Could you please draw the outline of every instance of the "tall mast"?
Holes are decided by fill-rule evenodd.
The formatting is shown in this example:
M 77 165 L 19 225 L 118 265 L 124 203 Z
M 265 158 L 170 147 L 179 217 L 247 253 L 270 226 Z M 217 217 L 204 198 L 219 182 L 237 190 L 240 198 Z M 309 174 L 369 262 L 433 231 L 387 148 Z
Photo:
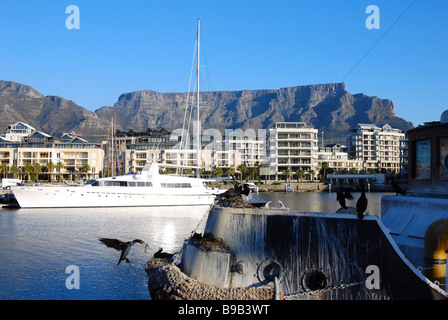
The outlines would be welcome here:
M 111 146 L 110 152 L 111 156 L 111 176 L 115 176 L 115 172 L 114 157 L 114 120 L 112 116 L 111 118 L 111 142 L 110 140 Z
M 200 154 L 201 149 L 200 128 L 200 94 L 199 96 L 200 88 L 200 54 L 200 18 L 198 18 L 197 29 L 197 130 L 196 134 L 197 154 L 197 178 L 201 178 L 200 177 L 201 155 Z

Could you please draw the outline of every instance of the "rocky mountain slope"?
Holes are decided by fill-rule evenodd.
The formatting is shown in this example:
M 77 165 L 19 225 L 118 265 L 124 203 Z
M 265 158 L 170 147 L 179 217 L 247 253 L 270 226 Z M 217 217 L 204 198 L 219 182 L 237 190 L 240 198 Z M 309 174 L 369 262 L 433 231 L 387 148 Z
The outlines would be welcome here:
M 334 83 L 293 87 L 274 90 L 252 90 L 205 92 L 201 93 L 201 119 L 203 128 L 216 128 L 222 130 L 226 128 L 267 128 L 277 121 L 302 121 L 325 132 L 325 141 L 343 141 L 345 132 L 359 123 L 373 123 L 379 125 L 387 124 L 405 131 L 413 127 L 411 123 L 396 116 L 392 101 L 364 95 L 348 93 L 345 83 Z M 20 120 L 50 134 L 72 131 L 79 133 L 91 141 L 99 141 L 107 137 L 108 125 L 113 114 L 116 114 L 117 128 L 124 130 L 131 129 L 135 131 L 144 130 L 148 127 L 182 128 L 188 93 L 163 93 L 147 90 L 122 94 L 113 107 L 104 107 L 92 112 L 70 101 L 54 96 L 44 96 L 31 87 L 13 82 L 0 81 L 0 128 L 4 128 L 8 125 Z M 190 94 L 189 102 L 195 104 Z

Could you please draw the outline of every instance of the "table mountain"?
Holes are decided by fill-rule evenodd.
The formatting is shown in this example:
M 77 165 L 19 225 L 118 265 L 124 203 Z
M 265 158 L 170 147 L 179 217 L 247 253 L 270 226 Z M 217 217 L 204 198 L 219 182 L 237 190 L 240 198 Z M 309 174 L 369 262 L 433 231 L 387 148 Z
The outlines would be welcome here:
M 0 81 L 0 132 L 9 125 L 18 121 L 22 121 L 29 124 L 39 130 L 52 135 L 59 133 L 75 131 L 76 133 L 80 133 L 84 136 L 99 141 L 107 138 L 107 122 L 103 119 L 99 118 L 95 113 L 84 108 L 71 101 L 62 98 L 57 96 L 45 96 L 41 94 L 32 87 L 10 81 Z
M 201 92 L 201 121 L 204 128 L 216 128 L 222 130 L 226 128 L 267 128 L 277 121 L 303 121 L 314 127 L 325 131 L 325 142 L 338 141 L 343 142 L 346 131 L 360 123 L 370 123 L 381 125 L 387 123 L 394 127 L 405 131 L 413 127 L 411 123 L 396 116 L 392 101 L 364 95 L 348 93 L 345 83 L 335 83 L 292 87 L 275 90 L 250 90 L 205 92 Z M 93 112 L 60 97 L 44 96 L 31 87 L 13 82 L 0 81 L 0 125 L 3 129 L 8 125 L 20 120 L 50 134 L 71 131 L 80 133 L 89 140 L 98 141 L 107 137 L 107 130 L 111 117 L 116 114 L 117 128 L 124 130 L 131 129 L 138 131 L 151 127 L 182 128 L 184 113 L 188 97 L 190 103 L 197 104 L 192 100 L 194 95 L 185 93 L 163 93 L 147 90 L 122 94 L 113 107 L 104 107 Z

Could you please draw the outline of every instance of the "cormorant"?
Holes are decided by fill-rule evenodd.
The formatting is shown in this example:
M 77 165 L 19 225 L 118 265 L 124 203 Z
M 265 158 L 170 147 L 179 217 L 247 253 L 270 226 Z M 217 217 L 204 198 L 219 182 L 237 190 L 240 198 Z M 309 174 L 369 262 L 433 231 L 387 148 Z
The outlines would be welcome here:
M 141 240 L 140 239 L 136 239 L 132 241 L 124 242 L 117 239 L 101 238 L 99 238 L 99 242 L 100 241 L 108 247 L 116 249 L 117 251 L 121 251 L 120 259 L 119 260 L 117 264 L 117 267 L 124 259 L 127 263 L 131 263 L 127 257 L 131 247 L 136 243 L 139 243 L 145 246 L 145 253 L 147 245 Z
M 241 194 L 243 190 L 241 186 L 237 183 L 236 183 L 234 187 L 229 189 L 220 195 L 221 197 L 228 198 L 232 198 L 241 195 Z
M 337 197 L 337 200 L 343 209 L 347 209 L 346 203 L 345 199 L 353 199 L 353 197 L 349 191 L 347 190 L 344 191 L 343 187 L 341 185 L 336 193 Z
M 165 253 L 167 252 L 162 252 L 163 250 L 164 249 L 159 247 L 159 250 L 155 253 L 154 253 L 153 257 L 156 258 L 167 260 L 171 260 L 175 254 Z
M 393 188 L 396 193 L 396 195 L 401 194 L 406 195 L 406 192 L 402 190 L 402 189 L 394 180 L 394 176 L 392 176 L 391 184 Z
M 368 204 L 368 200 L 365 195 L 365 188 L 364 184 L 361 184 L 361 195 L 356 204 L 356 210 L 358 213 L 358 217 L 359 219 L 363 219 L 364 215 L 362 214 L 366 211 Z
M 244 184 L 242 188 L 241 194 L 247 196 L 250 194 L 250 187 L 246 184 Z

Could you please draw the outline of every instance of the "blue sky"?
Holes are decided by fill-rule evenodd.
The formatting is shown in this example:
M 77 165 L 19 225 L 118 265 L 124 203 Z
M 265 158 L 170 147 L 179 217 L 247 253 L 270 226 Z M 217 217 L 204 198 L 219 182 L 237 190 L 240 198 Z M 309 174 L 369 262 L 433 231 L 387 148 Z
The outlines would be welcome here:
M 439 120 L 442 112 L 448 108 L 448 0 L 237 0 L 205 0 L 139 1 L 91 0 L 52 1 L 17 0 L 0 2 L 0 79 L 14 81 L 32 86 L 45 95 L 58 95 L 91 110 L 113 105 L 122 93 L 148 89 L 163 92 L 187 92 L 196 32 L 197 17 L 201 20 L 203 78 L 202 89 L 209 90 L 275 89 L 302 85 L 339 82 L 343 79 L 350 93 L 360 93 L 392 100 L 395 104 L 397 115 L 418 125 L 426 121 Z M 70 16 L 65 12 L 68 5 L 77 5 L 80 11 L 80 30 L 67 30 L 66 19 Z M 380 29 L 367 29 L 365 23 L 369 15 L 365 11 L 370 4 L 379 7 Z M 350 71 L 371 48 L 369 53 L 347 77 Z M 412 2 L 405 14 L 397 20 Z

